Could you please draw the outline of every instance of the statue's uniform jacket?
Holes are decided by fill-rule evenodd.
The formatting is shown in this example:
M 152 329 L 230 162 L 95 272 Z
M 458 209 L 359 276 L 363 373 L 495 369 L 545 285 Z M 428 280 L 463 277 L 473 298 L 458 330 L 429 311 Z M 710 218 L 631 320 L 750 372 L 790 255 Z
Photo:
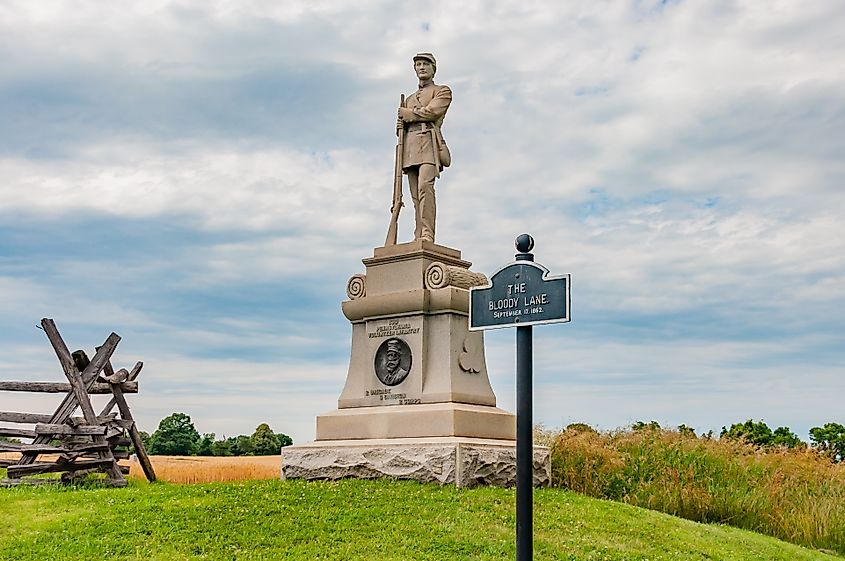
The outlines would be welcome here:
M 438 166 L 438 174 L 448 162 L 441 162 L 438 156 L 446 146 L 441 131 L 443 121 L 452 99 L 452 92 L 448 86 L 431 83 L 421 88 L 406 97 L 404 106 L 413 110 L 417 120 L 406 124 L 403 158 L 403 169 L 422 164 L 430 164 Z

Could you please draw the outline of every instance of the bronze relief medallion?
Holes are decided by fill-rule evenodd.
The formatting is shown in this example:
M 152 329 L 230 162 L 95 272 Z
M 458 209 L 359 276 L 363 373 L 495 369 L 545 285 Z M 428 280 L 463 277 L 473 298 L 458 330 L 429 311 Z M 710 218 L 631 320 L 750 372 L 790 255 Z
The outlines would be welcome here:
M 402 340 L 398 338 L 390 338 L 383 342 L 376 351 L 374 361 L 374 367 L 376 375 L 381 382 L 388 386 L 394 386 L 400 384 L 408 375 L 410 371 L 412 362 L 412 354 L 408 345 Z

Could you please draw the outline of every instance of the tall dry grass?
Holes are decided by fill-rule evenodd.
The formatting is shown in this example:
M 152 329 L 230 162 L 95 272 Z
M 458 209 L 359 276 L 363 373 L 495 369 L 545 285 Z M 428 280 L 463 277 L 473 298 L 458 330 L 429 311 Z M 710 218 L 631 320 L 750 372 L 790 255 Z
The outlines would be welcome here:
M 174 483 L 198 483 L 280 478 L 281 456 L 271 456 L 206 457 L 192 456 L 152 456 L 151 460 L 158 480 Z M 132 461 L 129 477 L 143 479 L 144 475 L 138 462 Z
M 592 496 L 620 501 L 701 522 L 722 523 L 767 534 L 799 544 L 845 554 L 845 465 L 834 464 L 810 450 L 762 449 L 736 441 L 698 438 L 666 430 L 618 431 L 607 433 L 567 430 L 550 437 L 552 452 L 553 484 Z

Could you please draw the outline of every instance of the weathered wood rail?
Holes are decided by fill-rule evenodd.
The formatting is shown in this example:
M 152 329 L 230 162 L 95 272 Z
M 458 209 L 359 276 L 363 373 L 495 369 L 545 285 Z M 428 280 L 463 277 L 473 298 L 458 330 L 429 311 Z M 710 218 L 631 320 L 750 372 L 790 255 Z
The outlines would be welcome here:
M 47 393 L 66 393 L 72 391 L 72 386 L 68 383 L 43 382 L 0 381 L 0 391 L 38 392 Z M 112 384 L 106 383 L 94 383 L 88 390 L 88 394 L 112 394 Z M 138 382 L 124 382 L 119 385 L 123 393 L 138 393 Z
M 85 474 L 98 471 L 108 474 L 107 482 L 114 486 L 124 486 L 129 467 L 117 462 L 130 456 L 126 448 L 131 443 L 144 473 L 149 481 L 155 481 L 155 474 L 124 395 L 138 393 L 137 378 L 144 365 L 140 361 L 129 371 L 120 368 L 116 373 L 111 364 L 111 358 L 121 337 L 114 333 L 109 336 L 90 361 L 82 350 L 70 353 L 53 321 L 46 318 L 40 321 L 62 367 L 67 382 L 38 382 L 0 381 L 0 391 L 18 392 L 65 393 L 64 399 L 51 415 L 25 412 L 0 411 L 0 423 L 33 424 L 33 428 L 0 427 L 0 437 L 31 439 L 30 443 L 0 440 L 0 452 L 11 452 L 21 454 L 17 459 L 0 459 L 0 467 L 6 468 L 8 478 L 0 480 L 0 485 L 36 484 L 69 482 Z M 98 415 L 93 408 L 90 395 L 111 394 L 112 398 Z M 61 479 L 32 478 L 37 474 L 62 472 Z M 83 416 L 72 416 L 78 408 Z

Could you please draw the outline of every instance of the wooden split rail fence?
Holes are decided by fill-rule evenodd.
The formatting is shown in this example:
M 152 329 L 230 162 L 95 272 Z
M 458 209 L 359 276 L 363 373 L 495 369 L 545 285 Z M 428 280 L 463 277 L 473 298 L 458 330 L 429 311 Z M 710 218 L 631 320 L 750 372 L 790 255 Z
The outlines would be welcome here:
M 0 436 L 32 440 L 29 444 L 0 440 L 0 452 L 14 452 L 16 459 L 0 459 L 0 466 L 7 469 L 7 478 L 0 480 L 0 485 L 9 485 L 67 482 L 92 472 L 106 472 L 108 484 L 125 487 L 129 466 L 120 464 L 119 460 L 129 458 L 128 445 L 132 444 L 143 471 L 149 481 L 155 481 L 155 474 L 124 395 L 138 392 L 137 378 L 144 364 L 140 361 L 129 371 L 121 369 L 115 372 L 111 364 L 111 358 L 121 337 L 112 332 L 90 361 L 82 350 L 70 353 L 52 319 L 45 318 L 40 323 L 56 354 L 68 381 L 64 383 L 40 382 L 0 381 L 0 391 L 21 392 L 64 393 L 64 398 L 51 415 L 5 411 L 0 411 Z M 112 398 L 97 415 L 89 397 L 95 394 L 111 394 Z M 62 472 L 61 479 L 45 479 L 30 476 L 56 472 Z M 33 428 L 12 428 L 7 424 L 31 424 Z M 73 416 L 78 408 L 82 417 Z

